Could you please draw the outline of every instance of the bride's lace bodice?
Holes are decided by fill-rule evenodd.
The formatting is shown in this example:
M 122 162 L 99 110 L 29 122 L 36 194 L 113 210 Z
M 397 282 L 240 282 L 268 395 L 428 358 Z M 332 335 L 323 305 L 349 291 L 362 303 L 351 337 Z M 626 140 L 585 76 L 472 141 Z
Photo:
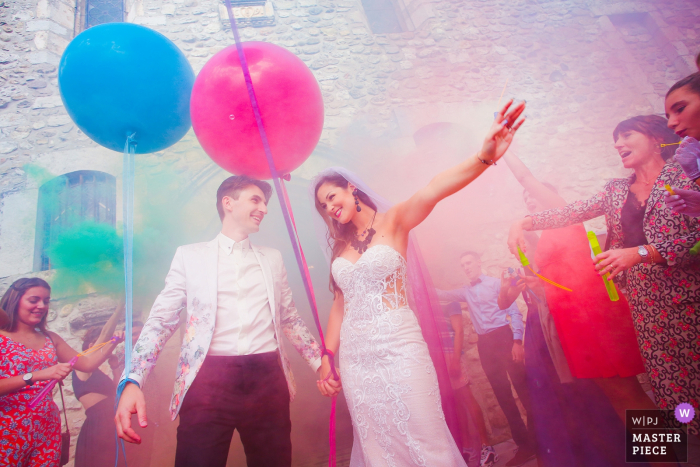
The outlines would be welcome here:
M 374 316 L 385 311 L 407 307 L 406 294 L 406 261 L 396 250 L 389 246 L 380 244 L 368 248 L 355 264 L 344 258 L 338 258 L 334 261 L 332 269 L 334 279 L 344 294 L 345 312 L 345 319 L 365 321 L 372 321 Z
M 344 295 L 344 314 L 340 332 L 339 363 L 343 385 L 354 428 L 354 442 L 350 467 L 385 466 L 393 467 L 422 466 L 465 466 L 464 462 L 447 428 L 442 410 L 436 374 L 416 316 L 407 303 L 407 262 L 397 251 L 388 245 L 375 245 L 367 249 L 355 264 L 344 258 L 335 258 L 331 268 L 333 276 Z

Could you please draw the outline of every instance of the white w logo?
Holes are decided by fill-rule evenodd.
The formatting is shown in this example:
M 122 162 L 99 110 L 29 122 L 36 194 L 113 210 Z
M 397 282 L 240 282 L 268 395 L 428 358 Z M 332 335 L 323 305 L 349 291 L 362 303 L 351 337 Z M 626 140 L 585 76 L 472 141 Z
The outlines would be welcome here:
M 679 409 L 679 414 L 680 412 L 681 417 L 686 418 L 688 418 L 690 415 L 690 409 Z

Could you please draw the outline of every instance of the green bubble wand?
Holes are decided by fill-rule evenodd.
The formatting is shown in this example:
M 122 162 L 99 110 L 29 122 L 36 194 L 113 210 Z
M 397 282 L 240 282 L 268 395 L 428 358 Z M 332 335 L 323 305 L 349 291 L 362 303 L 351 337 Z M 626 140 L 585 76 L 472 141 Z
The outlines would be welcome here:
M 611 301 L 619 301 L 619 296 L 615 286 L 611 279 L 609 277 L 609 273 L 605 273 L 602 278 Z M 595 233 L 591 231 L 587 231 L 587 235 L 593 253 L 596 257 L 603 252 L 602 251 Z

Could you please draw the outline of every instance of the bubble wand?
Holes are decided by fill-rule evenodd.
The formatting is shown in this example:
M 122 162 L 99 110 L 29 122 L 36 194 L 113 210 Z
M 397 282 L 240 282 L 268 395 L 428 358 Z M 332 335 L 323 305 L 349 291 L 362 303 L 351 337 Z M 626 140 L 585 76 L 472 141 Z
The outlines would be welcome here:
M 619 296 L 615 286 L 611 279 L 609 279 L 609 273 L 605 273 L 602 278 L 611 301 L 619 301 Z M 589 240 L 590 245 L 595 257 L 602 253 L 602 251 L 595 233 L 591 231 L 587 231 L 587 236 Z
M 529 261 L 522 251 L 518 245 L 518 252 L 520 261 L 523 267 L 528 269 L 536 276 L 542 280 L 554 286 L 570 292 L 572 292 L 572 290 L 549 279 L 543 276 L 536 272 L 530 267 L 530 263 Z
M 690 254 L 695 255 L 696 255 L 700 254 L 700 242 L 699 240 L 690 250 Z
M 73 357 L 68 363 L 72 366 L 76 363 L 79 357 L 85 356 L 94 352 L 111 343 L 119 342 L 119 338 L 117 336 L 113 336 L 110 340 L 107 341 L 89 348 Z M 32 401 L 28 405 L 29 408 L 34 408 L 48 393 L 52 391 L 58 381 L 57 379 L 52 379 Z

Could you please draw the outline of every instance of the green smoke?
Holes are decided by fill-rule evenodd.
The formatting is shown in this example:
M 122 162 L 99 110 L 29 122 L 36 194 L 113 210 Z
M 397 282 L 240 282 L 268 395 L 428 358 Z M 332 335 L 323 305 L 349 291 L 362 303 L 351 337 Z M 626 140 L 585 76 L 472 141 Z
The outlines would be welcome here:
M 57 270 L 52 281 L 52 287 L 61 295 L 81 295 L 93 292 L 115 294 L 123 292 L 124 288 L 123 253 L 123 240 L 114 227 L 108 224 L 89 222 L 83 222 L 71 229 L 62 233 L 49 251 L 52 262 L 52 267 Z
M 174 254 L 179 245 L 212 239 L 216 230 L 210 232 L 212 224 L 215 230 L 219 225 L 212 193 L 216 189 L 211 187 L 198 191 L 191 182 L 192 174 L 184 173 L 179 174 L 169 170 L 156 171 L 152 168 L 140 166 L 137 161 L 135 188 L 134 249 L 133 269 L 135 306 L 144 305 L 155 298 L 162 288 Z M 118 219 L 116 228 L 107 223 L 82 222 L 60 234 L 50 250 L 51 265 L 55 272 L 51 285 L 58 296 L 81 295 L 94 292 L 119 296 L 124 292 L 123 239 L 121 223 Z M 202 207 L 203 202 L 207 203 L 207 208 Z
M 39 186 L 40 186 L 56 177 L 56 176 L 46 169 L 37 165 L 28 163 L 29 164 L 24 164 L 22 168 L 28 177 L 34 179 Z

